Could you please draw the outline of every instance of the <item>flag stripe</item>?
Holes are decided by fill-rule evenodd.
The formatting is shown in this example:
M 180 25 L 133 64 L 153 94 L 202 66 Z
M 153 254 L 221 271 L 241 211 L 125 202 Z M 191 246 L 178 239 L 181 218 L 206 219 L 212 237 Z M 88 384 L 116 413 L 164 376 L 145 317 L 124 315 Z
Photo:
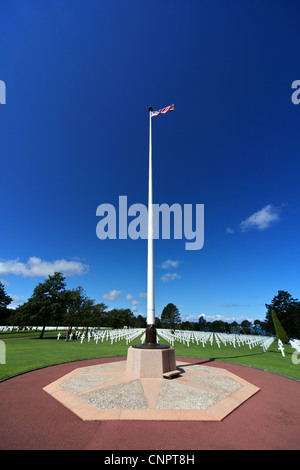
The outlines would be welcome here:
M 157 116 L 158 114 L 163 113 L 163 114 L 168 112 L 170 111 L 174 111 L 174 104 L 171 105 L 154 112 L 152 112 L 151 117 Z

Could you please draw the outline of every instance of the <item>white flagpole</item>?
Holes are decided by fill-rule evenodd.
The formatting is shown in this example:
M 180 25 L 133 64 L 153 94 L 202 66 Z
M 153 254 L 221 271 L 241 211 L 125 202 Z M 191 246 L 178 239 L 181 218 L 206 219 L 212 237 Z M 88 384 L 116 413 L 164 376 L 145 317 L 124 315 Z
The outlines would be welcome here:
M 149 114 L 149 177 L 148 200 L 148 248 L 147 271 L 147 323 L 145 343 L 141 345 L 134 345 L 133 348 L 162 349 L 167 349 L 171 347 L 167 345 L 162 345 L 157 342 L 157 337 L 155 325 L 155 313 L 154 290 L 154 266 L 153 243 L 153 212 L 152 189 L 152 115 L 155 116 L 160 112 L 174 111 L 174 105 L 165 108 L 152 114 L 153 108 L 151 107 L 148 108 Z
M 149 107 L 149 181 L 148 204 L 148 255 L 147 278 L 147 326 L 154 326 L 155 322 L 155 314 L 154 291 L 154 266 L 153 243 L 153 226 L 152 185 L 152 111 L 152 107 Z

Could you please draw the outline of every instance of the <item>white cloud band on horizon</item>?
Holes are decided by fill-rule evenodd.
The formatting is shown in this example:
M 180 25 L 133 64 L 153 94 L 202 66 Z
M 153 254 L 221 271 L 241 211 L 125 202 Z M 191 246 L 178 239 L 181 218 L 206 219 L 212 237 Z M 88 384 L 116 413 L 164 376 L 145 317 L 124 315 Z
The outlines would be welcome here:
M 219 321 L 223 321 L 229 323 L 231 323 L 235 321 L 240 324 L 243 320 L 247 320 L 253 323 L 253 319 L 252 319 L 246 315 L 242 315 L 238 317 L 231 316 L 226 316 L 218 314 L 213 314 L 209 315 L 205 314 L 204 314 L 197 315 L 188 315 L 184 317 L 184 321 L 191 321 L 198 322 L 200 317 L 203 317 L 205 321 L 210 322 Z
M 254 213 L 246 219 L 240 223 L 241 232 L 245 232 L 251 229 L 257 229 L 261 231 L 266 229 L 270 227 L 275 222 L 279 221 L 279 208 L 269 204 L 262 209 Z
M 52 261 L 44 261 L 37 257 L 30 257 L 26 263 L 18 261 L 19 259 L 4 261 L 0 261 L 0 275 L 4 275 L 13 274 L 18 276 L 29 277 L 41 276 L 46 277 L 55 273 L 53 272 L 60 272 L 67 276 L 79 275 L 86 274 L 89 268 L 89 266 L 78 261 L 68 261 L 63 259 Z

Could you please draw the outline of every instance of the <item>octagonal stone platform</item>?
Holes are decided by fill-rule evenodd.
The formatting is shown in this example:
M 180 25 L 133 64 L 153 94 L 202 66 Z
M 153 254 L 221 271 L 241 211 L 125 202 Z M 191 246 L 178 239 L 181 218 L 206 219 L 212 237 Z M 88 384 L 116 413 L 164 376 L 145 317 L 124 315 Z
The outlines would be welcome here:
M 163 378 L 134 378 L 126 375 L 126 361 L 121 361 L 76 369 L 42 389 L 83 420 L 166 420 L 220 421 L 260 390 L 257 387 L 224 369 L 195 364 L 176 362 L 176 366 L 181 375 L 171 380 Z

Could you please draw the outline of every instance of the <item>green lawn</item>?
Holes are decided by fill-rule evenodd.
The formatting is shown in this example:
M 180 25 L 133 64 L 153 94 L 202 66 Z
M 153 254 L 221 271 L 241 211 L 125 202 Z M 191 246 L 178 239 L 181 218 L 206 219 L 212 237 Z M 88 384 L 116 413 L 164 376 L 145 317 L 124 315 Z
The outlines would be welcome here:
M 292 354 L 296 351 L 288 344 L 284 345 L 285 353 L 285 358 L 278 349 L 277 341 L 274 342 L 265 353 L 260 345 L 250 349 L 248 345 L 234 347 L 229 345 L 225 346 L 221 344 L 219 349 L 215 342 L 212 347 L 208 341 L 205 347 L 191 343 L 189 347 L 177 341 L 174 344 L 176 356 L 194 357 L 213 359 L 247 365 L 248 366 L 256 367 L 289 376 L 300 380 L 300 364 L 296 365 L 292 363 Z M 298 356 L 300 360 L 300 352 Z
M 4 340 L 6 347 L 6 364 L 0 364 L 0 380 L 23 372 L 38 368 L 65 362 L 102 357 L 121 356 L 126 356 L 128 347 L 124 339 L 112 345 L 110 341 L 99 341 L 97 345 L 92 338 L 89 343 L 86 338 L 81 345 L 80 340 L 66 342 L 64 333 L 58 341 L 57 334 L 53 335 L 48 333 L 42 340 L 37 337 L 29 337 Z M 139 338 L 137 338 L 129 344 L 140 344 Z
M 126 356 L 128 347 L 124 339 L 111 345 L 110 341 L 98 342 L 98 345 L 92 338 L 89 343 L 86 338 L 82 345 L 79 340 L 66 342 L 64 333 L 57 341 L 57 334 L 49 333 L 42 340 L 27 333 L 13 338 L 8 335 L 0 335 L 6 346 L 6 364 L 0 364 L 0 380 L 30 370 L 60 363 L 85 359 L 114 356 L 119 357 Z M 207 343 L 205 347 L 191 343 L 189 347 L 178 342 L 174 342 L 176 356 L 214 359 L 248 365 L 283 374 L 300 380 L 300 365 L 294 365 L 291 358 L 294 351 L 289 345 L 285 345 L 285 358 L 277 348 L 277 342 L 273 343 L 265 354 L 260 346 L 251 349 L 247 346 L 236 347 L 220 345 L 221 347 Z M 140 344 L 140 338 L 136 338 L 130 345 Z M 162 339 L 160 343 L 167 343 Z M 8 337 L 12 339 L 3 339 Z

